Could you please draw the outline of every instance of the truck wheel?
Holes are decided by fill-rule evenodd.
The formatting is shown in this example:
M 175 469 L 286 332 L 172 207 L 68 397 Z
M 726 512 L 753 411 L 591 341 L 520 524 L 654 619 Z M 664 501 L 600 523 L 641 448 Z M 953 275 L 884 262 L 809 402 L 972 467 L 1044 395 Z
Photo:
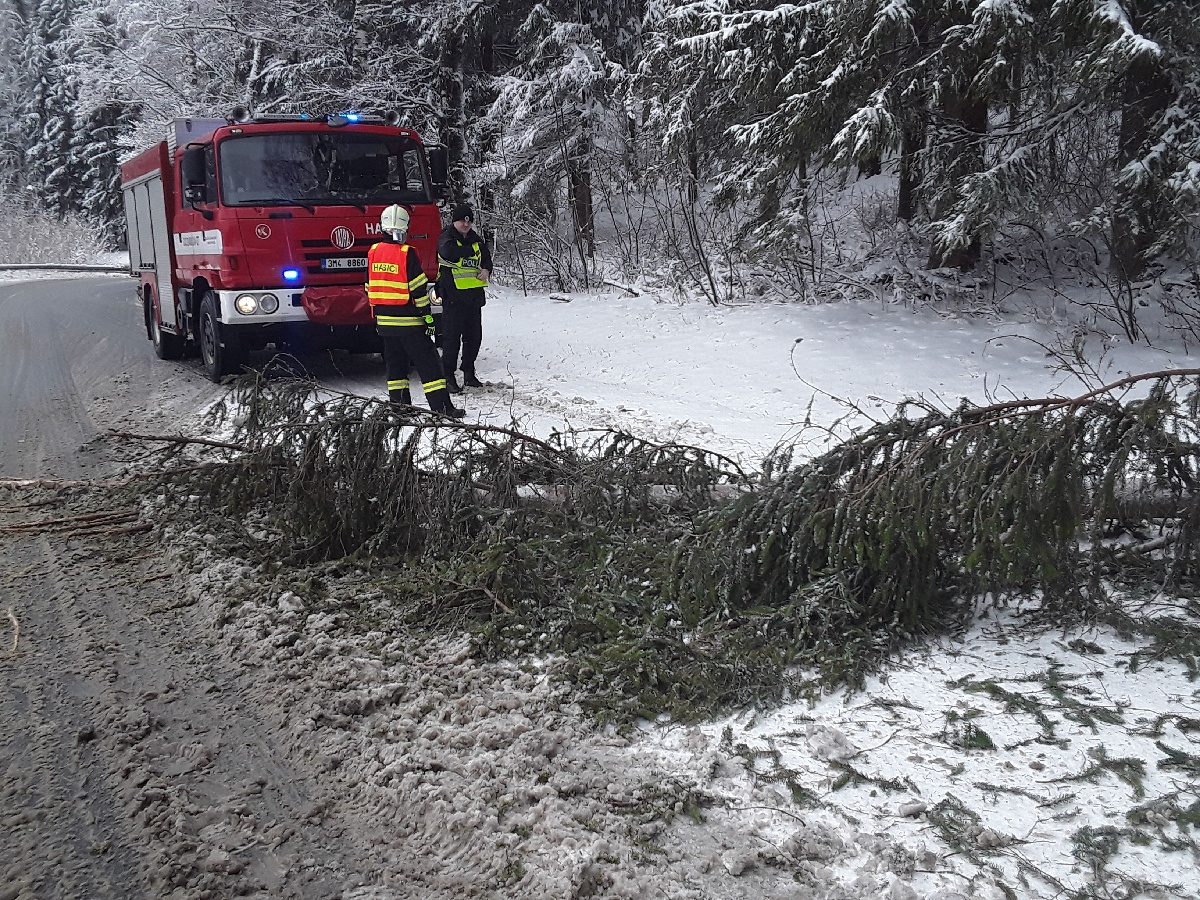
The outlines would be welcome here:
M 240 369 L 241 356 L 235 335 L 231 334 L 229 329 L 224 329 L 217 317 L 217 303 L 215 297 L 210 290 L 203 297 L 200 305 L 199 318 L 199 342 L 202 361 L 206 373 L 213 382 L 220 382 L 223 377 Z
M 148 334 L 153 344 L 156 356 L 160 359 L 167 360 L 173 360 L 181 358 L 183 354 L 184 342 L 179 336 L 162 331 L 158 319 L 152 298 L 148 295 L 144 301 L 144 314 Z

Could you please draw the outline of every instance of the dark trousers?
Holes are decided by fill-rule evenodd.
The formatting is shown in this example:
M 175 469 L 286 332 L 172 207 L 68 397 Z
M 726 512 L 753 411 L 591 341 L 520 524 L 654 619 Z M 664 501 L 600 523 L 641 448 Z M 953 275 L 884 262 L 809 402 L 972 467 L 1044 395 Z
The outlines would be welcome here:
M 400 390 L 407 393 L 409 386 L 409 374 L 415 367 L 421 380 L 426 399 L 431 409 L 438 412 L 452 405 L 443 373 L 441 361 L 432 338 L 427 335 L 423 327 L 377 326 L 383 345 L 383 353 L 388 379 L 389 397 L 396 402 L 401 402 Z
M 464 372 L 473 372 L 482 341 L 482 309 L 477 305 L 451 302 L 443 305 L 443 331 L 442 354 L 445 373 L 452 374 L 458 367 L 459 352 L 461 345 L 462 367 Z

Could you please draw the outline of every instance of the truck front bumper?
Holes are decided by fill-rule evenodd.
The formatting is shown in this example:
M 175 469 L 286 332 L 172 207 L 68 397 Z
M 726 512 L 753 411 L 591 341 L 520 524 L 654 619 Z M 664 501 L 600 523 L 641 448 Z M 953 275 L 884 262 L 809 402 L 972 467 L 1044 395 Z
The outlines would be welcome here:
M 219 317 L 223 323 L 233 326 L 278 324 L 292 322 L 308 322 L 308 317 L 302 302 L 303 292 L 292 289 L 277 289 L 273 290 L 215 290 L 219 303 Z

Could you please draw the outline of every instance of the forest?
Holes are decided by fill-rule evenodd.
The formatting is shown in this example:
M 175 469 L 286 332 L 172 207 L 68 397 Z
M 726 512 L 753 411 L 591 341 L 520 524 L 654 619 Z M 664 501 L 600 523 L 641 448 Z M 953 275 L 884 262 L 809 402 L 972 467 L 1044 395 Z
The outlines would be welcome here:
M 0 16 L 0 191 L 12 207 L 87 221 L 115 248 L 123 238 L 117 164 L 129 152 L 160 139 L 174 116 L 223 116 L 239 104 L 257 113 L 399 112 L 403 122 L 450 150 L 455 198 L 472 202 L 519 282 L 567 290 L 652 277 L 716 304 L 765 296 L 808 303 L 891 290 L 920 299 L 944 299 L 947 272 L 960 287 L 979 271 L 1007 284 L 1065 274 L 1102 295 L 1105 314 L 1131 339 L 1139 339 L 1141 309 L 1155 300 L 1194 336 L 1200 289 L 1194 254 L 1200 210 L 1200 20 L 1185 0 L 815 0 L 803 4 L 749 0 L 415 0 L 398 4 L 356 0 L 188 0 L 1 0 Z
M 136 428 L 56 442 L 127 481 L 6 480 L 17 501 L 0 508 L 11 666 L 8 795 L 41 803 L 6 819 L 19 844 L 0 881 L 37 877 L 73 896 L 127 896 L 126 859 L 153 896 L 556 897 L 1134 898 L 1195 896 L 1200 580 L 1200 20 L 1194 0 L 85 0 L 0 0 L 0 264 L 122 249 L 121 160 L 164 137 L 174 117 L 388 111 L 449 152 L 452 202 L 470 202 L 498 260 L 485 358 L 505 379 L 474 392 L 465 422 L 386 403 L 376 361 L 364 388 L 298 378 L 276 358 L 223 387 L 159 374 L 104 348 L 105 378 L 49 379 L 43 407 L 27 401 L 36 349 L 95 345 L 91 330 L 25 328 L 57 288 L 5 287 L 5 325 L 22 352 L 0 356 L 14 402 L 14 459 L 50 460 L 22 427 L 68 421 L 59 409 L 88 409 L 99 432 L 126 402 Z M 703 442 L 742 441 L 763 422 L 789 430 L 756 468 Z M 73 890 L 71 873 L 114 872 L 111 891 Z M 98 760 L 95 777 L 39 778 L 70 760 Z M 112 809 L 115 824 L 80 830 L 79 810 Z M 1054 371 L 1044 395 L 1021 373 Z

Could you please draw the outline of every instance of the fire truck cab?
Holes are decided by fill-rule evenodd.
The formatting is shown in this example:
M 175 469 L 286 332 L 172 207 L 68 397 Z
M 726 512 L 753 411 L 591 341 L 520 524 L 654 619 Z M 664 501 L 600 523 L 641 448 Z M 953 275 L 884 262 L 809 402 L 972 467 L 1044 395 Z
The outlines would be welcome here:
M 447 196 L 445 148 L 426 148 L 415 131 L 397 126 L 396 120 L 347 113 L 318 118 L 303 116 L 251 117 L 238 109 L 230 119 L 176 119 L 164 139 L 121 165 L 121 185 L 127 224 L 131 274 L 139 279 L 138 292 L 148 336 L 160 358 L 171 359 L 197 348 L 208 376 L 215 381 L 240 369 L 246 354 L 272 343 L 301 348 L 378 349 L 378 341 L 365 291 L 367 249 L 380 238 L 379 217 L 385 206 L 400 203 L 411 213 L 409 239 L 432 283 L 437 273 L 436 242 L 442 226 L 438 203 Z

